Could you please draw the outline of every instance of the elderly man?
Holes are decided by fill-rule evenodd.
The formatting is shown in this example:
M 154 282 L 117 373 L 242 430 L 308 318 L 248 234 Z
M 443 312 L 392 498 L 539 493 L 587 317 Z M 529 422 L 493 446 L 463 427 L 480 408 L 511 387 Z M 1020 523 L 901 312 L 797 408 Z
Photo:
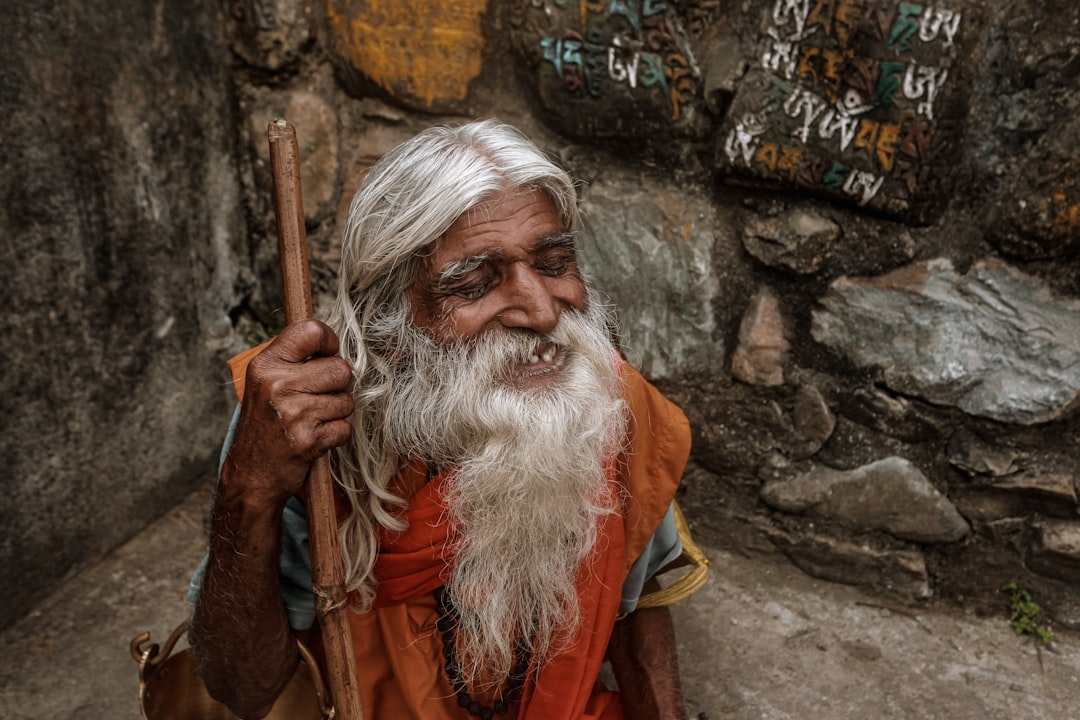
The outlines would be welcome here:
M 339 293 L 327 324 L 305 321 L 231 363 L 242 396 L 215 492 L 209 557 L 193 582 L 192 643 L 208 688 L 245 718 L 265 715 L 297 665 L 296 638 L 306 638 L 314 619 L 302 498 L 309 465 L 331 451 L 364 716 L 375 720 L 513 718 L 685 718 L 670 618 L 665 607 L 634 610 L 641 595 L 659 588 L 652 575 L 680 553 L 670 505 L 690 448 L 686 417 L 622 361 L 611 342 L 612 320 L 590 292 L 578 269 L 575 247 L 579 225 L 573 182 L 528 140 L 508 126 L 490 121 L 428 130 L 390 152 L 372 168 L 352 202 L 343 240 Z M 606 690 L 597 677 L 608 659 L 621 693 Z

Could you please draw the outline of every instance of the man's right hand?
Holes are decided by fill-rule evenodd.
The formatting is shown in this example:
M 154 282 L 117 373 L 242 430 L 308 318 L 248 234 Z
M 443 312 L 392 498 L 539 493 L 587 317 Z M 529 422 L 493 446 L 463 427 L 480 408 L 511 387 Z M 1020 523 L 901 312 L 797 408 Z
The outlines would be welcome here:
M 279 565 L 281 514 L 284 503 L 302 487 L 312 462 L 333 447 L 342 445 L 350 438 L 353 401 L 348 391 L 351 373 L 348 362 L 336 356 L 339 344 L 335 333 L 322 322 L 307 320 L 291 324 L 249 363 L 239 422 L 217 486 L 211 520 L 209 559 L 188 635 L 208 691 L 242 718 L 260 718 L 266 714 L 294 671 L 298 655 L 279 592 Z
M 338 338 L 328 326 L 316 320 L 304 320 L 290 325 L 250 362 L 246 373 L 244 397 L 235 436 L 222 473 L 222 480 L 229 486 L 238 481 L 245 496 L 273 505 L 281 505 L 301 488 L 313 461 L 331 449 L 346 443 L 352 431 L 348 418 L 355 406 L 349 388 L 351 369 L 348 362 L 336 356 L 339 348 Z

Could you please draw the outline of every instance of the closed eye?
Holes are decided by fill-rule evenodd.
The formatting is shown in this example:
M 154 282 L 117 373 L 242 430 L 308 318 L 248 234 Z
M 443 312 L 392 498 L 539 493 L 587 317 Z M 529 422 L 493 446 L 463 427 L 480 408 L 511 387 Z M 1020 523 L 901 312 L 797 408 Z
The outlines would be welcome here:
M 440 274 L 433 289 L 433 294 L 437 297 L 457 296 L 465 299 L 474 300 L 484 295 L 490 288 L 494 280 L 490 265 L 490 258 L 486 253 L 461 259 L 449 264 Z
M 534 250 L 536 258 L 533 265 L 537 272 L 550 277 L 558 277 L 565 274 L 576 266 L 576 238 L 572 232 L 565 232 L 544 238 L 538 243 Z

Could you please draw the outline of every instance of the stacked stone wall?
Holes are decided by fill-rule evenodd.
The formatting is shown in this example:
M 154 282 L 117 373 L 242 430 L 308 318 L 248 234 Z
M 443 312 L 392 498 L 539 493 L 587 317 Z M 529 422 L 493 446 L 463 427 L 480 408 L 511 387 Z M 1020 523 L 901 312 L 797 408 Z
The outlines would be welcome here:
M 685 408 L 694 426 L 694 450 L 680 499 L 702 541 L 747 553 L 780 553 L 812 575 L 864 586 L 903 600 L 995 607 L 1008 581 L 1027 586 L 1059 623 L 1080 627 L 1079 419 L 1080 365 L 1080 165 L 1080 6 L 1061 0 L 906 2 L 898 0 L 226 0 L 220 23 L 184 19 L 166 4 L 115 42 L 168 55 L 169 40 L 188 33 L 211 41 L 194 82 L 172 63 L 129 63 L 122 82 L 85 86 L 84 102 L 60 110 L 64 118 L 103 118 L 83 161 L 78 208 L 106 207 L 158 220 L 126 235 L 108 223 L 71 221 L 79 237 L 65 250 L 33 245 L 35 231 L 9 211 L 3 226 L 19 230 L 27 257 L 59 262 L 72 253 L 96 271 L 65 296 L 98 298 L 119 323 L 131 307 L 130 333 L 113 334 L 103 322 L 86 329 L 90 347 L 129 356 L 137 338 L 147 363 L 128 369 L 137 378 L 172 376 L 115 412 L 121 425 L 139 424 L 148 412 L 188 430 L 196 407 L 205 408 L 201 428 L 223 426 L 229 403 L 206 389 L 218 376 L 205 363 L 275 333 L 281 322 L 265 131 L 269 119 L 284 115 L 298 128 L 316 304 L 323 307 L 336 275 L 341 222 L 364 170 L 385 151 L 429 124 L 495 116 L 520 127 L 579 179 L 587 229 L 580 254 L 600 290 L 620 308 L 621 342 L 629 359 Z M 177 431 L 143 439 L 144 454 L 133 453 L 89 412 L 78 441 L 136 456 L 133 472 L 160 486 L 174 476 L 177 458 L 153 449 L 175 446 Z M 138 176 L 113 197 L 92 180 L 103 156 L 126 141 L 136 149 L 123 167 Z M 147 267 L 168 267 L 194 298 L 146 299 Z M 130 237 L 132 246 L 149 248 L 161 236 L 172 253 L 125 264 L 128 251 L 100 239 Z M 17 156 L 37 183 L 63 185 L 32 165 L 41 136 L 28 131 Z M 28 338 L 53 321 L 40 297 L 35 315 L 20 315 Z M 204 188 L 195 218 L 178 215 L 192 178 Z M 153 361 L 177 355 L 171 341 L 202 348 L 178 369 Z M 21 43 L 50 36 L 26 23 L 48 16 L 43 5 L 23 16 Z M 199 435 L 180 453 L 208 459 L 216 442 Z M 51 455 L 29 442 L 24 455 L 40 469 Z M 200 156 L 214 173 L 169 162 Z M 122 87 L 129 96 L 120 109 L 102 100 Z M 7 182 L 8 197 L 45 198 Z M 18 286 L 12 304 L 35 296 L 33 288 Z M 8 74 L 5 104 L 28 91 L 13 87 Z M 212 116 L 195 131 L 182 118 Z M 96 312 L 80 301 L 70 312 L 83 317 Z M 77 408 L 97 409 L 92 397 L 75 400 Z

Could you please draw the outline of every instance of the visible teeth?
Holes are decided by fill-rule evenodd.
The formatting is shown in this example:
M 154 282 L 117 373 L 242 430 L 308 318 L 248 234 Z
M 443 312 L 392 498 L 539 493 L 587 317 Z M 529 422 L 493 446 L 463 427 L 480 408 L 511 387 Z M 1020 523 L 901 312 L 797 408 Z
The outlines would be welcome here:
M 555 356 L 556 352 L 556 348 L 553 346 L 546 351 L 545 351 L 542 357 L 545 362 L 552 362 Z
M 540 361 L 540 357 L 536 354 L 534 354 L 529 357 L 528 363 L 529 361 L 529 364 L 538 364 Z

